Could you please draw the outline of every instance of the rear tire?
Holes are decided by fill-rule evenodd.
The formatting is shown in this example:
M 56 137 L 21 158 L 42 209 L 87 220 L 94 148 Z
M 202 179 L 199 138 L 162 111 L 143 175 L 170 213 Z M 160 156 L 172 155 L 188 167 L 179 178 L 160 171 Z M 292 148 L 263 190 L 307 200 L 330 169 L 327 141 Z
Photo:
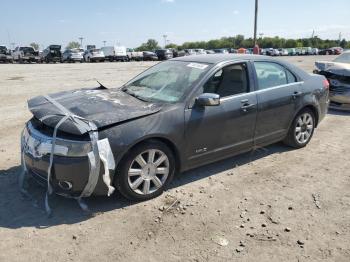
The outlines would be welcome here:
M 164 190 L 169 184 L 174 176 L 175 168 L 175 159 L 172 151 L 163 143 L 157 140 L 153 140 L 141 144 L 132 149 L 121 161 L 121 163 L 118 167 L 114 181 L 115 186 L 123 196 L 132 201 L 143 201 L 154 198 L 162 194 Z
M 315 116 L 312 110 L 306 108 L 299 112 L 293 121 L 292 125 L 291 125 L 287 135 L 283 142 L 287 145 L 296 148 L 301 148 L 306 146 L 310 141 L 313 135 L 316 123 L 315 118 Z

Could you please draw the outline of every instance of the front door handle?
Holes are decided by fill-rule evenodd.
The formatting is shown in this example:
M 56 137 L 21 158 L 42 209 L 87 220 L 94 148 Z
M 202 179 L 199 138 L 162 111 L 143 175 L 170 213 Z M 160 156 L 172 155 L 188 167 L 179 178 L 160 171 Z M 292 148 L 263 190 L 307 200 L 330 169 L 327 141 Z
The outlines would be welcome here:
M 245 112 L 249 111 L 247 110 L 254 107 L 255 105 L 256 104 L 252 104 L 246 103 L 241 106 L 241 110 L 244 112 Z
M 302 92 L 297 91 L 293 93 L 292 98 L 295 99 L 301 96 L 302 94 Z

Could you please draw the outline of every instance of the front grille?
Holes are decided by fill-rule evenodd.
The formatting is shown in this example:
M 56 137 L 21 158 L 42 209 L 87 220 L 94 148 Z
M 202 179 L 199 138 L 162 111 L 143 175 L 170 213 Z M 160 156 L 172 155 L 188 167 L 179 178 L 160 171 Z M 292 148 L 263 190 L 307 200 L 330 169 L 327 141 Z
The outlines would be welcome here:
M 33 117 L 30 121 L 34 128 L 45 135 L 52 137 L 53 136 L 54 128 L 51 127 L 46 125 L 35 117 Z M 76 135 L 64 132 L 65 131 L 58 130 L 57 133 L 57 137 L 60 138 L 70 140 L 89 141 L 90 141 L 90 138 L 88 134 L 78 135 Z

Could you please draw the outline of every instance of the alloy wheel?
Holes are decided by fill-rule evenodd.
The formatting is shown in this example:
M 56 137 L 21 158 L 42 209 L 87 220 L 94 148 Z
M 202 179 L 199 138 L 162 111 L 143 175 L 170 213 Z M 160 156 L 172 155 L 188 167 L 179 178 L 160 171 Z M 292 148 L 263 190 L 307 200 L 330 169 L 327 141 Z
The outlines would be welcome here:
M 163 186 L 166 181 L 169 174 L 169 160 L 166 154 L 160 150 L 156 149 L 148 149 L 140 154 L 132 161 L 130 166 L 128 170 L 128 183 L 130 188 L 136 193 L 141 195 L 145 195 L 152 194 Z
M 310 139 L 312 135 L 314 127 L 314 122 L 313 118 L 310 113 L 307 112 L 300 115 L 297 120 L 295 130 L 295 136 L 296 140 L 299 144 L 303 144 L 307 143 Z

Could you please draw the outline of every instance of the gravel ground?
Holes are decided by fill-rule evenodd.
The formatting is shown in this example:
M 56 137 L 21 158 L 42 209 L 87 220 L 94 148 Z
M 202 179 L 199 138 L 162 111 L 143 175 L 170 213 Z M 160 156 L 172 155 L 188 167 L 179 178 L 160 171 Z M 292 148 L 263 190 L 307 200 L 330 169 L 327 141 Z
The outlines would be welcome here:
M 56 196 L 52 201 L 54 216 L 48 219 L 43 210 L 44 190 L 33 183 L 28 184 L 35 200 L 22 199 L 18 191 L 17 178 L 20 168 L 19 136 L 25 121 L 31 117 L 26 107 L 26 100 L 36 95 L 71 89 L 96 86 L 95 77 L 107 86 L 118 86 L 148 67 L 153 63 L 127 63 L 27 65 L 0 65 L 0 97 L 1 105 L 0 120 L 0 237 L 0 261 L 205 261 L 350 261 L 350 127 L 349 114 L 331 111 L 318 128 L 310 144 L 301 150 L 292 150 L 279 143 L 259 150 L 177 175 L 169 190 L 156 199 L 141 203 L 129 203 L 117 194 L 109 198 L 91 198 L 87 200 L 92 213 L 83 213 L 75 201 Z M 311 72 L 315 60 L 333 59 L 328 57 L 292 57 L 284 58 Z

